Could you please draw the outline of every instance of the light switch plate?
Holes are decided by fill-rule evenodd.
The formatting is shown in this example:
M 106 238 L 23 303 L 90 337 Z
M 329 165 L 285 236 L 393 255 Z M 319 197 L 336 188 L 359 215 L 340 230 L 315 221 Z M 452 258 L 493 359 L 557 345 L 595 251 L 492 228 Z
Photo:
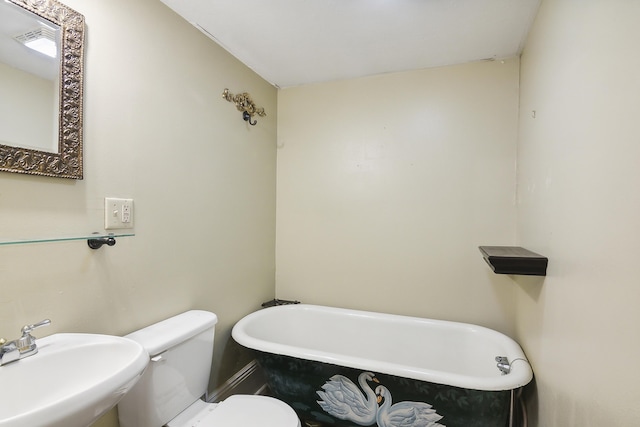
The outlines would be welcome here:
M 120 229 L 126 229 L 133 228 L 133 199 L 113 198 L 106 197 L 105 200 L 105 230 Z

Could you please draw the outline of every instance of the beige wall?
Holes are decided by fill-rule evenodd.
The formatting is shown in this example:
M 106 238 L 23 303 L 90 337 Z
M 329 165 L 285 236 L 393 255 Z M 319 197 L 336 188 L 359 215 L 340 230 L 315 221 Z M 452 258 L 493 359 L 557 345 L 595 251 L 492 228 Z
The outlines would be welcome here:
M 640 55 L 637 44 L 640 39 L 640 2 L 624 0 L 585 1 L 544 1 L 522 56 L 520 139 L 518 151 L 518 233 L 520 243 L 550 257 L 548 275 L 543 282 L 518 279 L 517 337 L 533 365 L 537 386 L 537 399 L 531 399 L 530 407 L 536 425 L 544 427 L 587 426 L 631 426 L 640 424 L 640 371 L 635 364 L 640 358 L 639 262 L 640 252 L 640 77 Z
M 5 64 L 0 62 L 0 92 L 2 96 L 0 100 L 0 144 L 13 145 L 49 151 L 57 150 L 57 114 L 54 114 L 54 106 L 57 100 L 56 90 L 57 86 L 54 82 Z
M 518 59 L 512 59 L 393 74 L 279 90 L 276 278 L 278 297 L 311 303 L 472 322 L 510 333 L 513 325 L 514 285 L 508 277 L 494 275 L 485 264 L 477 246 L 515 243 L 515 168 L 518 106 Z
M 225 346 L 233 322 L 274 296 L 275 184 L 276 148 L 276 90 L 156 0 L 65 0 L 66 4 L 84 14 L 87 23 L 85 93 L 85 180 L 77 181 L 0 173 L 0 236 L 42 236 L 84 233 L 103 230 L 103 197 L 132 197 L 135 201 L 135 237 L 118 239 L 116 246 L 90 250 L 84 241 L 0 247 L 0 336 L 11 338 L 17 335 L 22 325 L 50 317 L 52 325 L 34 335 L 41 336 L 60 331 L 123 334 L 194 307 L 213 311 L 219 315 L 215 359 L 217 366 L 224 357 L 227 367 L 240 362 L 232 346 Z M 227 87 L 233 92 L 248 91 L 269 114 L 254 127 L 248 127 L 235 107 L 221 98 L 222 91 Z M 212 387 L 229 372 L 215 370 Z
M 90 251 L 83 242 L 0 247 L 0 336 L 14 337 L 22 325 L 49 317 L 54 324 L 39 335 L 70 331 L 122 334 L 191 308 L 209 309 L 220 315 L 215 360 L 226 367 L 213 373 L 212 387 L 242 360 L 234 346 L 226 345 L 232 323 L 274 295 L 276 122 L 278 149 L 277 296 L 315 303 L 466 321 L 491 327 L 517 337 L 534 366 L 537 390 L 529 392 L 530 425 L 551 427 L 637 424 L 640 417 L 637 369 L 632 365 L 640 356 L 637 276 L 640 251 L 640 170 L 638 53 L 640 6 L 635 1 L 544 1 L 521 62 L 520 133 L 518 138 L 518 60 L 477 63 L 280 90 L 276 114 L 276 90 L 156 1 L 65 0 L 87 18 L 85 133 L 85 180 L 73 181 L 1 173 L 0 178 L 0 236 L 49 236 L 102 230 L 104 196 L 135 198 L 136 237 L 119 239 L 116 247 Z M 493 275 L 481 260 L 477 245 L 516 242 L 550 257 L 549 274 L 545 279 Z M 249 92 L 269 114 L 255 127 L 247 127 L 234 107 L 219 97 L 224 88 Z M 117 426 L 113 411 L 99 424 Z M 516 206 L 516 156 L 518 161 Z

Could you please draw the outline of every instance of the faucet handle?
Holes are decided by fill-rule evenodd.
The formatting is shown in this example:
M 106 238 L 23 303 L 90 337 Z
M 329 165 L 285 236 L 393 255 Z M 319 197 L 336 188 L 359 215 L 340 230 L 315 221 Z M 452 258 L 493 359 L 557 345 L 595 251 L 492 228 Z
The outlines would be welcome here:
M 22 336 L 16 340 L 16 343 L 21 355 L 29 355 L 37 353 L 36 338 L 29 334 L 35 329 L 45 326 L 49 325 L 51 322 L 48 318 L 37 323 L 30 325 L 25 325 L 22 329 Z
M 21 330 L 23 337 L 30 334 L 33 330 L 44 326 L 47 326 L 51 323 L 50 319 L 45 319 L 37 323 L 31 325 L 27 325 L 23 326 L 22 330 Z

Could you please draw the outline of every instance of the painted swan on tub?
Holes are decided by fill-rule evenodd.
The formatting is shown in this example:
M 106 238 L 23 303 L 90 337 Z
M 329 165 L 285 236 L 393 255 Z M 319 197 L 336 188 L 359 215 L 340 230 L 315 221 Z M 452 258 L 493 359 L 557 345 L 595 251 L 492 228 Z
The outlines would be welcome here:
M 422 402 L 405 401 L 393 404 L 391 394 L 387 388 L 381 385 L 376 387 L 375 391 L 378 398 L 378 402 L 382 403 L 378 409 L 376 417 L 376 422 L 379 427 L 446 427 L 436 422 L 442 418 L 429 404 Z
M 377 397 L 374 391 L 368 383 L 370 381 L 379 382 L 371 372 L 362 372 L 358 377 L 358 381 L 360 388 L 347 377 L 340 375 L 333 375 L 322 387 L 323 391 L 316 392 L 322 400 L 317 402 L 323 410 L 337 418 L 351 421 L 364 426 L 368 426 L 376 422 L 376 416 L 378 409 Z
M 436 422 L 444 418 L 429 404 L 422 402 L 405 401 L 393 404 L 390 391 L 382 385 L 377 386 L 375 392 L 367 382 L 379 382 L 372 372 L 363 372 L 357 377 L 360 388 L 347 377 L 340 375 L 333 375 L 322 387 L 323 391 L 316 392 L 321 399 L 317 402 L 324 411 L 337 418 L 350 421 L 365 426 L 376 425 L 380 427 L 447 427 Z

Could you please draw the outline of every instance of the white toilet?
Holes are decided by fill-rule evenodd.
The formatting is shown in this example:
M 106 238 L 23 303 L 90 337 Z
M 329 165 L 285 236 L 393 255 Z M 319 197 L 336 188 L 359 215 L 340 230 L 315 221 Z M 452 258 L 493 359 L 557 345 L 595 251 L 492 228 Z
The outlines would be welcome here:
M 123 398 L 118 405 L 120 427 L 249 427 L 253 426 L 270 427 L 301 427 L 300 421 L 291 407 L 279 400 L 270 397 L 249 395 L 234 395 L 217 404 L 201 400 L 207 389 L 213 351 L 214 328 L 218 318 L 214 313 L 196 310 L 186 312 L 129 334 L 125 337 L 140 343 L 150 355 L 150 362 L 140 380 Z

